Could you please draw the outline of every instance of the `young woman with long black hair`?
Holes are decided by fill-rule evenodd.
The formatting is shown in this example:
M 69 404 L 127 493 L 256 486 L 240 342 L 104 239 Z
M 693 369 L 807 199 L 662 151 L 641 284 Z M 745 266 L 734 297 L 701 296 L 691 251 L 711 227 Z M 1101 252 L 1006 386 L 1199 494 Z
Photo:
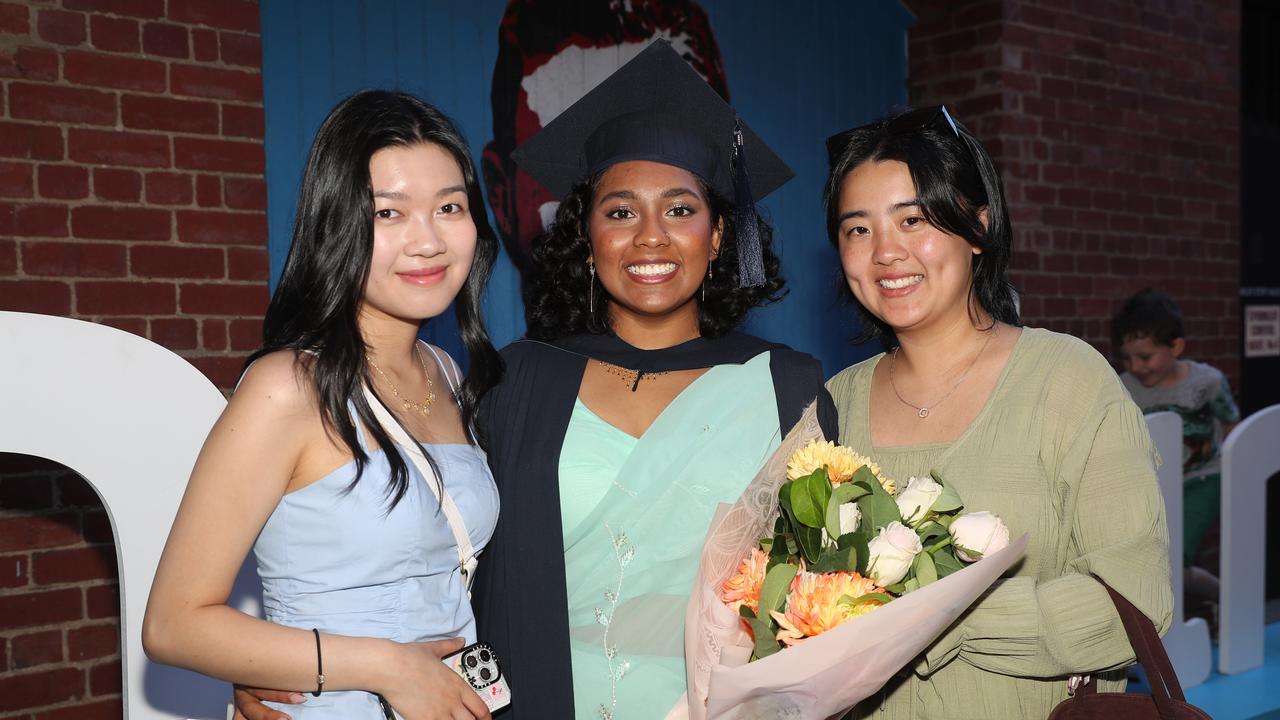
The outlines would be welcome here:
M 481 321 L 479 302 L 497 249 L 469 151 L 449 119 L 412 95 L 366 90 L 338 104 L 319 129 L 306 166 L 289 257 L 266 316 L 263 347 L 252 356 L 245 375 L 201 451 L 157 572 L 143 629 L 146 651 L 155 659 L 249 686 L 307 689 L 305 703 L 284 708 L 294 719 L 382 719 L 386 702 L 407 719 L 489 717 L 482 700 L 439 659 L 477 638 L 459 555 L 461 545 L 484 548 L 496 522 L 498 499 L 492 478 L 469 430 L 478 384 L 491 384 L 502 368 Z M 461 334 L 471 360 L 467 381 L 446 354 L 417 340 L 420 326 L 455 303 Z M 250 549 L 257 555 L 267 621 L 247 616 L 225 605 L 237 571 Z M 457 535 L 441 504 L 455 504 L 465 535 Z

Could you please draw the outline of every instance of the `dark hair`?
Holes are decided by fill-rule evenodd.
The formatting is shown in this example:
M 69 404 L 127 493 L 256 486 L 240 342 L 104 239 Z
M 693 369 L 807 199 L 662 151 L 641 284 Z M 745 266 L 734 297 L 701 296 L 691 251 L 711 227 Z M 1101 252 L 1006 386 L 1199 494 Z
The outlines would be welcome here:
M 1170 297 L 1147 287 L 1126 300 L 1121 309 L 1112 319 L 1112 335 L 1113 345 L 1117 348 L 1129 339 L 1148 337 L 1160 344 L 1170 347 L 1177 338 L 1185 338 L 1183 315 L 1179 307 Z
M 898 113 L 838 135 L 828 141 L 830 169 L 823 197 L 829 239 L 834 246 L 839 247 L 839 198 L 845 177 L 863 163 L 896 160 L 907 165 L 925 218 L 936 228 L 959 237 L 983 251 L 974 260 L 971 278 L 970 315 L 974 316 L 973 300 L 996 321 L 1015 326 L 1021 324 L 1008 271 L 1012 248 L 1012 234 L 1002 182 L 990 156 L 975 137 L 941 106 Z M 858 343 L 879 338 L 887 347 L 897 344 L 892 328 L 858 304 L 863 321 Z M 848 286 L 842 282 L 843 293 L 852 300 Z M 983 224 L 980 212 L 987 209 L 987 225 Z
M 460 166 L 478 239 L 470 271 L 454 303 L 461 338 L 469 356 L 469 373 L 459 392 L 464 424 L 469 427 L 479 395 L 500 377 L 503 363 L 491 344 L 479 309 L 483 291 L 497 252 L 497 241 L 486 216 L 483 196 L 466 143 L 451 121 L 435 108 L 409 94 L 371 89 L 348 97 L 334 108 L 319 128 L 308 157 L 300 191 L 290 248 L 280 280 L 265 315 L 262 346 L 248 361 L 278 350 L 294 350 L 300 367 L 308 372 L 325 426 L 339 436 L 355 458 L 357 483 L 369 458 L 359 443 L 359 430 L 346 409 L 348 401 L 378 446 L 389 449 L 395 445 L 376 419 L 361 390 L 362 383 L 373 387 L 366 359 L 367 347 L 357 321 L 370 267 L 373 242 L 373 204 L 369 166 L 372 156 L 381 149 L 430 143 L 447 151 Z M 407 467 L 399 452 L 386 452 L 391 471 L 387 494 L 391 508 L 404 496 L 409 483 Z
M 525 301 L 527 333 L 532 338 L 549 340 L 580 333 L 603 334 L 611 331 L 608 321 L 609 296 L 599 284 L 592 281 L 587 262 L 590 255 L 588 219 L 602 171 L 578 184 L 561 202 L 551 229 L 537 238 L 532 247 L 533 274 L 528 278 Z M 700 333 L 705 337 L 720 337 L 735 329 L 751 309 L 781 299 L 785 282 L 780 276 L 780 262 L 771 249 L 772 229 L 764 219 L 757 220 L 761 240 L 766 281 L 760 287 L 740 287 L 734 206 L 699 179 L 701 190 L 708 201 L 712 226 L 723 223 L 719 252 L 714 262 L 712 276 L 704 281 L 705 299 L 698 299 Z M 594 294 L 595 313 L 591 313 L 589 292 Z

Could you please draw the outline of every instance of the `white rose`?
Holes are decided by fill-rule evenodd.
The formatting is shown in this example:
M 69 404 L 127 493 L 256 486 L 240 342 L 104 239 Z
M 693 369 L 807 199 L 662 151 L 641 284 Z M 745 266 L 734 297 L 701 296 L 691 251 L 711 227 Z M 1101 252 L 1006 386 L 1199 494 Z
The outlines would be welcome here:
M 850 502 L 841 505 L 839 509 L 839 524 L 840 534 L 843 535 L 854 532 L 858 529 L 862 516 L 860 509 L 856 503 Z
M 895 497 L 895 501 L 906 524 L 914 526 L 924 519 L 943 491 L 942 486 L 929 477 L 919 478 L 911 476 L 905 489 L 898 493 Z
M 973 562 L 988 554 L 996 552 L 1004 548 L 1009 544 L 1010 532 L 999 516 L 987 511 L 964 513 L 952 522 L 949 529 L 959 558 L 965 562 Z M 979 553 L 981 556 L 971 556 L 964 551 Z
M 868 544 L 868 572 L 877 584 L 883 587 L 899 582 L 906 576 L 916 555 L 924 550 L 919 537 L 915 531 L 899 522 L 894 521 L 883 527 Z

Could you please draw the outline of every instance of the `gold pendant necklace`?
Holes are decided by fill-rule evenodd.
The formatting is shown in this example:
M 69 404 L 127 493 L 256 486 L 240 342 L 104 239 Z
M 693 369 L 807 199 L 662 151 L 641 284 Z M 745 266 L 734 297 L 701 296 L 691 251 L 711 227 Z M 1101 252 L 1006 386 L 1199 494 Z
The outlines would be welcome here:
M 952 395 L 965 379 L 985 350 L 995 333 L 991 331 L 978 352 L 952 387 L 940 398 L 932 403 L 922 406 L 918 406 L 908 401 L 899 393 L 894 380 L 894 373 L 896 365 L 896 357 L 901 346 L 895 348 L 891 354 L 889 371 L 891 387 L 898 400 L 904 404 L 916 410 L 919 419 L 925 419 L 930 415 L 931 409 L 935 408 Z
M 427 395 L 424 401 L 420 403 L 403 397 L 395 385 L 371 357 L 367 358 L 370 365 L 382 378 L 390 388 L 393 395 L 401 404 L 401 410 L 417 412 L 425 416 L 430 416 L 431 408 L 435 401 L 434 384 L 430 376 L 419 346 L 415 340 L 415 352 L 422 368 L 427 384 Z
M 652 378 L 666 374 L 670 371 L 663 371 L 655 372 L 639 370 L 633 370 L 616 365 L 600 360 L 595 360 L 606 372 L 622 379 L 626 384 L 630 385 L 633 392 L 637 391 L 641 379 L 645 377 Z

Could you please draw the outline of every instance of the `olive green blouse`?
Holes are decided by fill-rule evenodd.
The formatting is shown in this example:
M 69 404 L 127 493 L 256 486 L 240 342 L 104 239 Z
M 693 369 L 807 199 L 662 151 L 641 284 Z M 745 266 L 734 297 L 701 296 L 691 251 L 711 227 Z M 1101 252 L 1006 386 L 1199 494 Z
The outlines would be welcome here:
M 1102 579 L 1135 604 L 1164 632 L 1170 623 L 1172 600 L 1164 509 L 1155 474 L 1157 459 L 1142 415 L 1107 362 L 1087 344 L 1075 338 L 1041 329 L 1025 328 L 989 400 L 968 429 L 951 443 L 876 448 L 870 444 L 869 405 L 871 373 L 883 354 L 846 369 L 827 383 L 840 414 L 840 442 L 874 458 L 898 482 L 933 471 L 958 490 L 968 510 L 991 510 L 1002 517 L 1015 537 L 1031 533 L 1027 554 L 915 663 L 848 716 L 852 718 L 1043 719 L 1066 694 L 1066 679 L 1074 673 L 1104 673 L 1100 690 L 1123 691 L 1123 671 L 1112 673 L 1135 659 L 1109 595 L 1093 577 Z

